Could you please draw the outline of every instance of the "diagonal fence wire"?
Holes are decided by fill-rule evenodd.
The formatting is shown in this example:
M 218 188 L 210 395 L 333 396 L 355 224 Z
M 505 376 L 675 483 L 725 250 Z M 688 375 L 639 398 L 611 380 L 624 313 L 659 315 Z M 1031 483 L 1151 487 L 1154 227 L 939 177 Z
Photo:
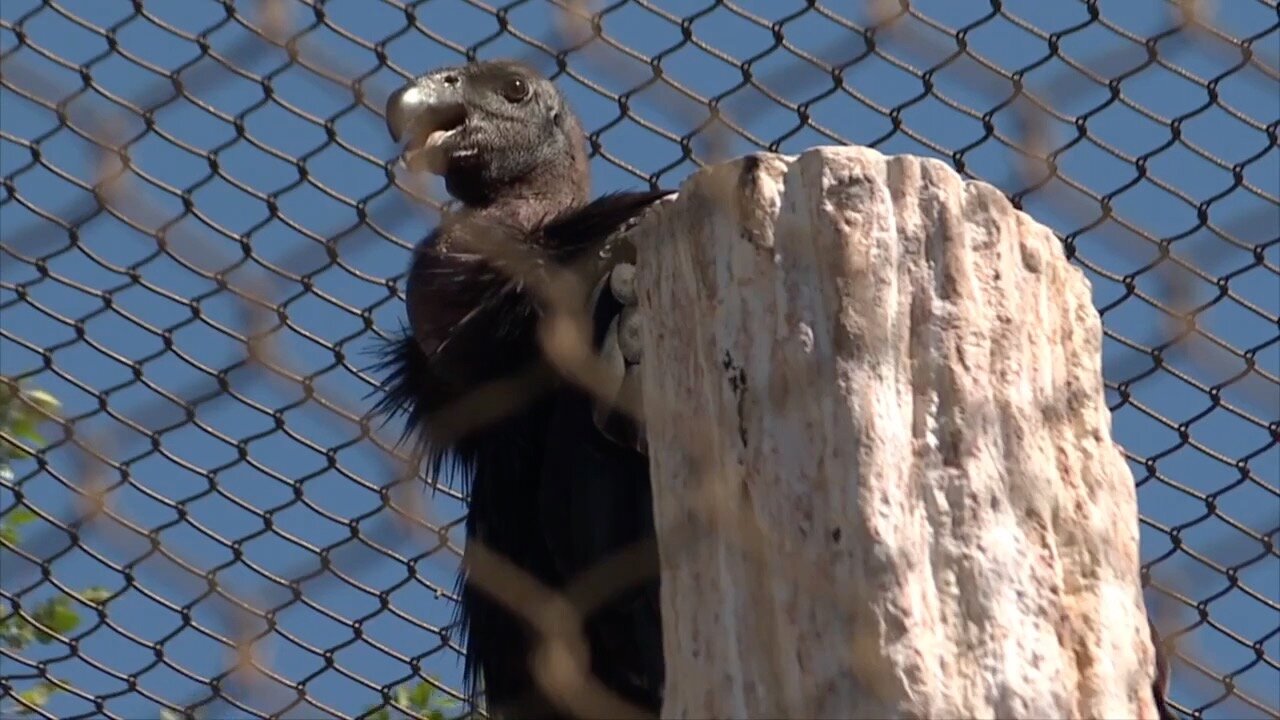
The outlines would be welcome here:
M 1106 331 L 1105 370 L 1116 431 L 1139 486 L 1145 576 L 1156 623 L 1176 647 L 1174 707 L 1204 717 L 1276 717 L 1280 662 L 1278 477 L 1280 422 L 1280 153 L 1277 149 L 1280 22 L 1273 2 L 966 2 L 772 3 L 526 0 L 497 7 L 471 0 L 107 4 L 11 0 L 0 13 L 0 214 L 0 376 L 51 392 L 63 403 L 55 436 L 41 445 L 7 431 L 2 440 L 36 449 L 0 477 L 0 521 L 32 514 L 2 545 L 5 644 L 0 645 L 1 708 L 48 717 L 140 717 L 166 711 L 203 717 L 358 717 L 386 708 L 427 715 L 397 690 L 425 681 L 436 699 L 461 699 L 453 588 L 465 508 L 456 478 L 422 478 L 391 427 L 372 426 L 365 415 L 379 384 L 366 352 L 399 326 L 406 253 L 432 225 L 444 199 L 435 188 L 397 173 L 379 115 L 383 99 L 410 75 L 473 57 L 517 56 L 554 75 L 586 120 L 599 190 L 647 184 L 673 188 L 692 168 L 754 150 L 793 152 L 815 144 L 854 143 L 945 158 L 964 174 L 990 181 L 1061 235 L 1067 254 L 1089 274 Z M 539 598 L 515 605 L 544 634 L 540 680 L 584 715 L 627 711 L 584 677 L 577 617 L 627 581 L 622 560 L 560 597 L 475 547 L 480 585 L 499 598 Z M 553 353 L 590 386 L 592 361 L 572 331 Z M 479 399 L 482 412 L 500 412 L 520 394 L 518 383 Z M 735 525 L 709 497 L 698 515 L 722 531 Z M 792 580 L 822 588 L 822 574 L 798 567 Z M 77 623 L 48 609 L 71 596 Z M 570 329 L 580 310 L 560 307 Z

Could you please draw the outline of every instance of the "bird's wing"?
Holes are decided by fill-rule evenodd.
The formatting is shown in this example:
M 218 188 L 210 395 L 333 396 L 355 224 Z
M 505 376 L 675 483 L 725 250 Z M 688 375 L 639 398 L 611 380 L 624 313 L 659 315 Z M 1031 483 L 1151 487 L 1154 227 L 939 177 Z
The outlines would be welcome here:
M 542 475 L 539 510 L 549 550 L 566 582 L 566 593 L 584 616 L 594 672 L 611 690 L 630 702 L 650 709 L 660 705 L 663 672 L 661 626 L 658 593 L 658 566 L 647 458 L 628 443 L 618 443 L 615 434 L 602 432 L 596 421 L 598 400 L 577 387 L 568 386 L 558 394 L 548 430 Z M 551 246 L 577 253 L 589 287 L 598 287 L 616 263 L 634 261 L 634 250 L 616 236 L 664 193 L 637 193 L 606 197 L 545 229 Z M 598 351 L 623 307 L 607 289 L 593 294 L 590 310 L 595 347 Z M 612 420 L 633 437 L 640 431 L 632 419 L 617 414 Z

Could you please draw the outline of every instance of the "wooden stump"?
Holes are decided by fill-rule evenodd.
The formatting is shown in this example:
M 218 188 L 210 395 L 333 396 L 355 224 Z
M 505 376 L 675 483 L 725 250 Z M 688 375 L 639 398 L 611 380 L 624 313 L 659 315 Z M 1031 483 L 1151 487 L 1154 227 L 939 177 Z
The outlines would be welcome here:
M 644 321 L 643 387 L 662 562 L 667 684 L 664 717 L 1150 718 L 1156 714 L 1150 691 L 1154 667 L 1139 579 L 1137 507 L 1133 480 L 1111 436 L 1101 374 L 1101 327 L 1085 276 L 1066 261 L 1057 238 L 984 183 L 966 181 L 940 161 L 842 147 L 814 149 L 797 157 L 762 154 L 699 171 L 631 233 L 639 251 L 636 279 Z

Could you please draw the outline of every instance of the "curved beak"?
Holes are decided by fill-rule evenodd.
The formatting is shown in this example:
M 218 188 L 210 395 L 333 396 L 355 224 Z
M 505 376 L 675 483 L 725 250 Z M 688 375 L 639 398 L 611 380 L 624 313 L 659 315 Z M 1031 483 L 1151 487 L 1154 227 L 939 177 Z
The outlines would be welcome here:
M 435 132 L 452 130 L 462 125 L 466 118 L 466 109 L 463 101 L 462 82 L 459 73 L 452 71 L 441 71 L 414 80 L 392 94 L 386 103 L 386 120 L 391 137 L 397 142 L 425 138 Z

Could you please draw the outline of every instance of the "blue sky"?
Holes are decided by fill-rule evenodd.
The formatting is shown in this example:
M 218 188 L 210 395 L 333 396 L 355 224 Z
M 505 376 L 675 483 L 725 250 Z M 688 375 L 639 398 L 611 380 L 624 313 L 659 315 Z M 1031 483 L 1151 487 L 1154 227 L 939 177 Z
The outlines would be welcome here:
M 350 418 L 367 408 L 377 375 L 365 372 L 376 336 L 397 329 L 404 308 L 390 286 L 435 218 L 389 181 L 388 161 L 396 152 L 377 111 L 405 76 L 462 60 L 461 47 L 485 58 L 516 56 L 554 73 L 556 60 L 528 40 L 560 48 L 554 4 L 541 0 L 511 3 L 499 19 L 477 2 L 332 0 L 322 10 L 284 2 L 275 27 L 297 40 L 298 63 L 248 30 L 271 20 L 258 5 L 179 0 L 147 2 L 145 18 L 124 2 L 6 0 L 0 11 L 5 83 L 0 92 L 0 238 L 0 371 L 56 393 L 81 437 L 104 441 L 115 467 L 94 466 L 63 441 L 48 453 L 48 470 L 18 465 L 21 494 L 47 518 L 27 527 L 32 552 L 53 555 L 52 579 L 67 589 L 97 584 L 122 591 L 109 605 L 110 626 L 94 627 L 80 642 L 81 660 L 59 645 L 27 652 L 123 717 L 154 716 L 154 704 L 127 684 L 180 703 L 204 697 L 200 681 L 228 669 L 234 654 L 215 639 L 237 628 L 233 600 L 207 597 L 204 573 L 213 572 L 229 596 L 271 613 L 276 632 L 260 644 L 264 664 L 320 702 L 349 714 L 376 702 L 376 693 L 336 668 L 381 686 L 410 675 L 406 657 L 454 688 L 460 664 L 433 629 L 448 623 L 455 558 L 432 532 L 404 532 L 378 508 L 394 470 Z M 1280 152 L 1276 147 L 1280 37 L 1274 5 L 1246 0 L 1203 3 L 1208 30 L 1160 35 L 1178 23 L 1174 4 L 1155 0 L 1104 3 L 1097 22 L 1084 3 L 1004 2 L 1004 15 L 975 0 L 915 2 L 913 14 L 866 37 L 875 3 L 850 3 L 842 22 L 797 2 L 689 3 L 617 2 L 599 22 L 609 41 L 570 53 L 558 81 L 601 149 L 593 163 L 595 191 L 678 183 L 696 167 L 679 140 L 708 121 L 707 97 L 739 131 L 687 138 L 701 162 L 768 148 L 791 152 L 838 140 L 944 158 L 1013 195 L 1027 211 L 1067 236 L 1112 334 L 1104 345 L 1116 439 L 1130 452 L 1143 515 L 1143 559 L 1165 556 L 1152 576 L 1191 604 L 1152 596 L 1160 628 L 1189 628 L 1179 645 L 1214 675 L 1230 674 L 1250 696 L 1279 706 L 1280 559 L 1249 534 L 1277 536 L 1280 451 L 1265 424 L 1280 418 L 1280 246 Z M 89 139 L 125 145 L 132 168 L 112 213 L 97 212 L 87 187 L 113 164 Z M 27 605 L 55 592 L 31 564 L 5 552 L 3 588 Z M 281 373 L 240 367 L 246 318 L 272 331 Z M 77 549 L 51 521 L 70 523 L 92 478 L 116 516 L 80 527 Z M 1211 702 L 1224 688 L 1180 664 L 1174 698 L 1193 707 Z M 428 497 L 433 527 L 457 520 L 463 507 L 445 490 Z M 1018 160 L 1008 143 L 1049 149 L 1060 177 Z M 292 690 L 239 687 L 266 711 L 288 704 Z M 1182 340 L 1164 308 L 1184 312 L 1201 307 L 1193 335 Z M 93 709 L 82 699 L 62 695 L 48 707 L 63 718 Z M 1229 699 L 1206 712 L 1216 718 L 1260 715 Z M 1252 41 L 1255 66 L 1213 32 Z M 298 602 L 279 579 L 311 575 Z M 246 315 L 248 295 L 284 309 Z M 177 70 L 188 91 L 173 98 L 164 76 Z M 804 55 L 847 68 L 837 76 L 804 61 Z M 167 558 L 126 524 L 158 536 Z M 5 677 L 31 671 L 2 655 Z M 362 543 L 392 546 L 398 558 L 381 557 Z M 327 79 L 358 79 L 362 97 Z M 1042 107 L 1013 94 L 1011 74 Z M 650 81 L 655 63 L 677 88 Z M 198 399 L 191 420 L 174 398 Z M 207 633 L 183 626 L 182 605 Z M 128 106 L 153 105 L 149 124 Z M 1201 560 L 1235 568 L 1233 581 Z M 15 500 L 9 487 L 0 489 L 0 509 Z M 962 56 L 951 30 L 966 27 Z M 348 621 L 367 617 L 356 640 Z M 1156 63 L 1142 42 L 1153 37 Z

